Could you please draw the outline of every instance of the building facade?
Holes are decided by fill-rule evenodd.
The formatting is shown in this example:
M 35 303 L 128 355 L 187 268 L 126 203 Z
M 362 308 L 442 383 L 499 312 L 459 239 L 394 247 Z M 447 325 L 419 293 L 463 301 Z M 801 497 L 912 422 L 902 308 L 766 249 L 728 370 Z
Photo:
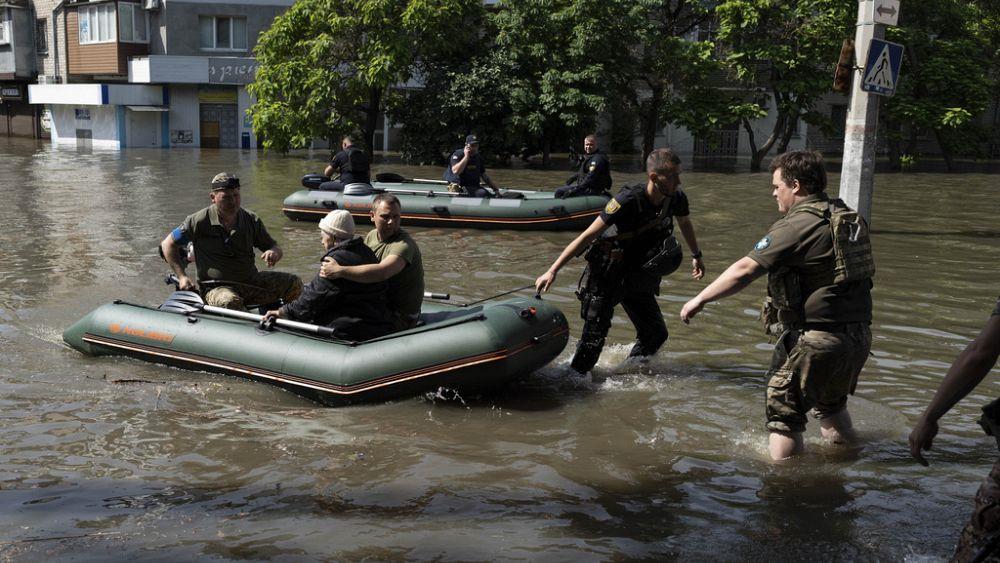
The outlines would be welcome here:
M 32 7 L 27 0 L 0 0 L 0 136 L 16 136 L 39 137 L 43 134 L 40 125 L 40 111 L 28 102 L 28 86 L 35 81 L 37 75 L 35 55 L 36 51 L 36 39 L 35 18 Z
M 155 147 L 256 148 L 257 142 L 247 111 L 252 102 L 245 86 L 252 81 L 257 65 L 251 55 L 259 33 L 292 4 L 292 0 L 236 0 L 225 2 L 202 0 L 95 0 L 54 4 L 48 19 L 56 24 L 49 33 L 54 44 L 40 66 L 45 70 L 38 82 L 29 88 L 30 103 L 47 107 L 44 123 L 50 130 L 53 143 L 86 145 L 110 148 Z

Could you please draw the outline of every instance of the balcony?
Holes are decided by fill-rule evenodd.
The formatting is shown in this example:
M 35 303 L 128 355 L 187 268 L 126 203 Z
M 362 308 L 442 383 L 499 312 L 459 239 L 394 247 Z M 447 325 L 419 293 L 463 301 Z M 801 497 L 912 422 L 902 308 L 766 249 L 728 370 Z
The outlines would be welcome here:
M 105 2 L 89 2 L 67 6 L 66 15 L 68 72 L 71 76 L 97 76 L 126 79 L 128 72 L 128 59 L 132 57 L 149 55 L 149 15 L 138 2 L 109 1 Z

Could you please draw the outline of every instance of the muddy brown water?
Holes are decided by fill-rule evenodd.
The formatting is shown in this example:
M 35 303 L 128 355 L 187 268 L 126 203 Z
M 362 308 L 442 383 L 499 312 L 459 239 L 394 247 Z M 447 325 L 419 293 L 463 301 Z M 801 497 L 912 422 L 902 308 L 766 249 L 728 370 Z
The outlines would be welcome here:
M 567 367 L 573 343 L 553 364 L 496 393 L 472 398 L 430 394 L 392 402 L 336 409 L 323 408 L 267 384 L 122 359 L 86 357 L 62 345 L 61 330 L 100 304 L 119 298 L 156 305 L 168 294 L 155 244 L 187 214 L 207 204 L 207 179 L 225 169 L 243 178 L 244 206 L 257 211 L 286 251 L 279 268 L 310 278 L 321 252 L 315 224 L 287 221 L 279 207 L 302 173 L 321 169 L 324 153 L 277 156 L 213 150 L 78 150 L 0 139 L 0 558 L 9 560 L 206 559 L 289 560 L 590 560 L 625 559 L 744 560 L 754 558 L 927 561 L 947 556 L 970 509 L 972 495 L 998 453 L 974 423 L 979 406 L 1000 392 L 997 372 L 944 419 L 929 469 L 910 461 L 904 438 L 952 360 L 980 329 L 1000 292 L 996 175 L 882 175 L 877 179 L 873 223 L 877 265 L 873 354 L 850 406 L 864 443 L 851 452 L 821 444 L 815 422 L 807 433 L 808 455 L 778 466 L 767 461 L 762 400 L 770 348 L 755 318 L 764 287 L 760 281 L 739 295 L 711 306 L 688 327 L 676 321 L 680 306 L 704 286 L 679 272 L 664 281 L 660 302 L 672 336 L 652 364 L 653 376 L 620 369 L 634 333 L 620 312 L 597 370 L 603 381 L 580 380 Z M 423 251 L 428 288 L 468 301 L 530 284 L 575 234 L 411 228 Z M 711 279 L 744 254 L 777 217 L 766 174 L 685 173 L 683 178 Z M 546 298 L 567 312 L 574 338 L 581 328 L 573 290 L 583 265 L 578 261 L 567 266 Z M 492 174 L 504 186 L 557 186 L 567 172 L 509 169 Z M 438 178 L 439 169 L 380 164 L 378 170 Z M 616 187 L 640 176 L 617 173 Z

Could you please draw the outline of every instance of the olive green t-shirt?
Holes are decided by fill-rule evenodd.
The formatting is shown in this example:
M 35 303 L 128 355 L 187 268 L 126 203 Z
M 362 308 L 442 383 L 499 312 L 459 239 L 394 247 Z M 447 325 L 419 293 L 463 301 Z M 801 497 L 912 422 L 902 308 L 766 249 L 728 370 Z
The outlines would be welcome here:
M 248 282 L 257 271 L 255 263 L 255 247 L 263 251 L 272 248 L 276 243 L 270 235 L 257 215 L 245 209 L 239 210 L 234 228 L 228 231 L 221 225 L 216 207 L 212 205 L 187 217 L 177 230 L 182 238 L 194 243 L 197 275 L 199 280 L 219 280 Z
M 747 256 L 754 260 L 772 274 L 782 267 L 787 267 L 799 274 L 802 290 L 804 323 L 827 323 L 872 322 L 871 281 L 867 279 L 838 285 L 833 283 L 835 263 L 832 235 L 829 221 L 809 212 L 803 211 L 795 212 L 796 207 L 805 203 L 829 200 L 825 193 L 811 196 L 791 208 L 786 216 L 773 224 L 768 232 L 754 247 Z
M 386 241 L 379 241 L 377 230 L 373 229 L 366 236 L 364 240 L 365 244 L 372 249 L 380 261 L 391 254 L 401 257 L 406 263 L 402 271 L 388 279 L 388 295 L 390 308 L 396 313 L 404 315 L 415 315 L 420 313 L 424 291 L 424 273 L 420 250 L 416 243 L 405 231 L 401 230 L 395 235 Z

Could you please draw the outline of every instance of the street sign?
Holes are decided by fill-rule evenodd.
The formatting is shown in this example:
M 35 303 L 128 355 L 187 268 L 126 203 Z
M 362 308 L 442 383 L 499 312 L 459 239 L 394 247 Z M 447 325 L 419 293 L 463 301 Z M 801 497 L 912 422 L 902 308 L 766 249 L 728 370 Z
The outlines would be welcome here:
M 872 21 L 877 24 L 881 24 L 891 26 L 896 26 L 899 14 L 899 0 L 874 0 L 872 5 L 873 9 L 872 17 Z
M 872 39 L 868 50 L 867 61 L 864 68 L 861 89 L 868 92 L 886 96 L 892 96 L 896 89 L 903 53 L 903 45 L 893 43 L 878 39 Z

